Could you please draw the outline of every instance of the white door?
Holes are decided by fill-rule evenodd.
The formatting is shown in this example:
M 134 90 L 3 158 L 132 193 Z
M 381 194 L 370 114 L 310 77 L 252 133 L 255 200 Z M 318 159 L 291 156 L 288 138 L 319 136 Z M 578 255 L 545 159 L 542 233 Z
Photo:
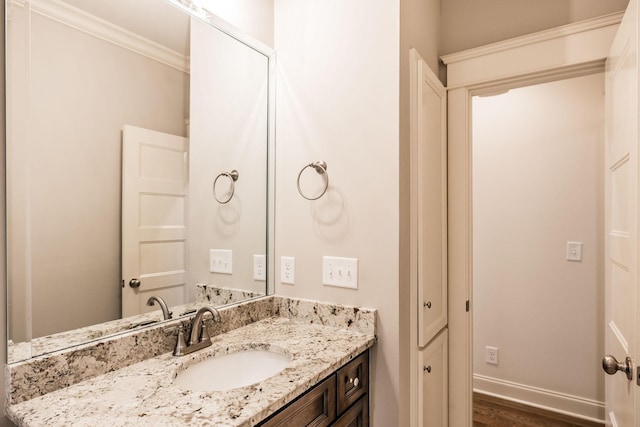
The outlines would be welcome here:
M 188 138 L 181 137 L 126 125 L 123 130 L 122 249 L 122 316 L 125 317 L 160 308 L 146 306 L 147 299 L 153 295 L 162 297 L 169 306 L 186 303 L 186 291 L 187 230 L 188 152 Z
M 629 379 L 624 371 L 605 378 L 605 409 L 607 426 L 636 427 L 640 421 L 640 396 L 634 375 L 635 364 L 640 363 L 638 315 L 640 305 L 638 266 L 638 225 L 640 221 L 638 214 L 638 68 L 638 15 L 637 0 L 631 0 L 607 59 L 605 91 L 606 136 L 605 229 L 606 233 L 605 260 L 605 352 L 624 364 L 627 357 L 631 358 Z
M 447 325 L 447 184 L 446 103 L 446 89 L 422 59 L 417 61 L 418 75 L 417 129 L 418 133 L 417 156 L 417 192 L 418 206 L 417 227 L 418 259 L 417 263 L 418 275 L 418 346 L 423 347 Z
M 447 323 L 447 179 L 446 90 L 414 48 L 410 51 L 411 63 L 411 189 L 411 284 L 415 290 L 410 308 L 412 344 L 415 357 L 415 365 L 411 374 L 411 388 L 416 397 L 411 399 L 415 403 L 411 410 L 412 422 L 425 427 L 442 427 L 447 425 L 448 416 Z

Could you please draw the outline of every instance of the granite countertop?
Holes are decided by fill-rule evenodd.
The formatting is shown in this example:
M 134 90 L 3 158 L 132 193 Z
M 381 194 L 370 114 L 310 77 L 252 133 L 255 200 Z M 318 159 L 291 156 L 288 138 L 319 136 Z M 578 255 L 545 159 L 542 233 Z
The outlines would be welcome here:
M 8 406 L 7 415 L 20 426 L 178 426 L 253 426 L 295 398 L 356 356 L 374 344 L 376 335 L 343 328 L 305 322 L 301 320 L 278 316 L 267 318 L 213 337 L 212 346 L 185 356 L 177 357 L 167 353 L 26 401 Z M 270 349 L 287 354 L 292 359 L 283 371 L 257 384 L 227 391 L 213 392 L 194 392 L 171 385 L 178 372 L 190 364 L 208 357 L 248 349 Z
M 10 340 L 7 351 L 8 363 L 16 362 L 39 356 L 101 338 L 164 321 L 160 308 L 156 305 L 155 309 L 146 313 L 67 331 L 33 339 L 29 342 L 21 342 L 15 343 Z M 225 305 L 241 302 L 251 298 L 265 296 L 262 293 L 210 285 L 200 283 L 196 285 L 196 298 L 195 302 L 170 307 L 174 318 L 178 318 L 195 311 L 205 303 L 211 304 L 218 308 Z

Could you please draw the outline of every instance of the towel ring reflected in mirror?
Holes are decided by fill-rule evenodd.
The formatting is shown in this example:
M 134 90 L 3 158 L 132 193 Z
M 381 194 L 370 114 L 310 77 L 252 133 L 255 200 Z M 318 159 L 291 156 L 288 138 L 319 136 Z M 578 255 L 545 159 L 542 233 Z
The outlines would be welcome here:
M 308 164 L 302 168 L 298 175 L 297 180 L 297 187 L 298 191 L 302 197 L 306 199 L 311 201 L 316 200 L 323 196 L 326 192 L 328 188 L 329 183 L 329 179 L 327 171 L 327 163 L 321 160 Z M 324 188 L 320 194 L 314 197 L 309 197 L 302 191 L 300 183 L 301 177 L 303 173 L 307 168 L 312 168 L 319 174 L 324 176 L 325 182 Z
M 221 204 L 225 204 L 229 202 L 232 198 L 235 192 L 235 183 L 238 179 L 239 175 L 238 171 L 234 169 L 230 172 L 223 172 L 217 175 L 213 183 L 212 188 L 212 192 L 215 199 L 217 201 Z M 230 189 L 228 193 L 228 197 L 225 199 L 220 199 L 217 194 L 216 190 L 216 186 L 218 181 L 221 177 L 225 177 L 229 178 L 230 184 Z

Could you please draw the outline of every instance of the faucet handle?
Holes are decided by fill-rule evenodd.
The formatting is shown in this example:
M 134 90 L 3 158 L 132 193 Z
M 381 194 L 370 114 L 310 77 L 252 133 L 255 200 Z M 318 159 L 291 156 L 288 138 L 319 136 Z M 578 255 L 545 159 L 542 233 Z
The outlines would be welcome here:
M 175 348 L 174 349 L 173 355 L 176 356 L 180 356 L 184 354 L 185 354 L 185 350 L 187 347 L 184 336 L 185 328 L 185 324 L 181 321 L 180 324 L 177 329 L 178 330 L 178 334 Z
M 210 337 L 207 328 L 206 324 L 205 319 L 202 319 L 201 323 L 199 341 L 200 343 L 205 342 L 210 342 Z

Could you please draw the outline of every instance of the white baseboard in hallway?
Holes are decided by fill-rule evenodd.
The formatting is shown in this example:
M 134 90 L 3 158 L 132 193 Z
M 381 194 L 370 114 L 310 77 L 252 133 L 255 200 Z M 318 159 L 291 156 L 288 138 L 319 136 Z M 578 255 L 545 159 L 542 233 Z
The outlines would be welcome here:
M 538 408 L 591 421 L 603 423 L 605 413 L 604 402 L 597 401 L 580 397 L 498 379 L 474 374 L 473 379 L 473 385 L 474 391 Z

